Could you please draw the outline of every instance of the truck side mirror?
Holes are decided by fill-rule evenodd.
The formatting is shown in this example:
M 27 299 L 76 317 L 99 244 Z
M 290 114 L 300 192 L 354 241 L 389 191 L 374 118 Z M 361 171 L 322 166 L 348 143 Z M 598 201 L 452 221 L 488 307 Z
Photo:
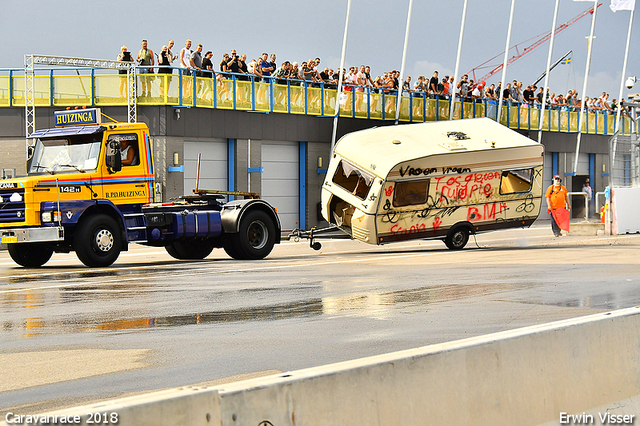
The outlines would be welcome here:
M 29 145 L 27 148 L 27 155 L 26 166 L 26 170 L 30 170 L 33 157 L 35 149 L 35 146 L 33 145 Z
M 120 149 L 120 145 L 118 141 L 113 140 L 109 140 L 107 144 L 107 150 L 106 163 L 108 170 L 110 174 L 118 172 L 122 169 Z

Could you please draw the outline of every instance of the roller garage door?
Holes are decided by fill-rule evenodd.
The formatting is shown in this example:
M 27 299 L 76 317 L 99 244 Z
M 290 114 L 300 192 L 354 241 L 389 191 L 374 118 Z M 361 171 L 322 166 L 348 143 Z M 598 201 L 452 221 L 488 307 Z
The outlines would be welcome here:
M 299 227 L 299 144 L 295 142 L 284 142 L 262 141 L 261 150 L 262 168 L 263 166 L 261 197 L 277 208 L 283 231 Z
M 227 181 L 228 170 L 227 140 L 225 139 L 217 139 L 209 141 L 184 141 L 184 194 L 192 194 L 192 190 L 195 188 L 198 152 L 202 154 L 201 159 L 199 188 L 203 189 L 220 190 L 228 190 Z

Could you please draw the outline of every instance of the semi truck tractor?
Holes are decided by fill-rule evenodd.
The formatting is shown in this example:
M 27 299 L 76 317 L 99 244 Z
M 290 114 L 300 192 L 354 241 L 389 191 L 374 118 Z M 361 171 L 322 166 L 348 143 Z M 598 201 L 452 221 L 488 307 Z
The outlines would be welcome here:
M 163 247 L 176 259 L 204 259 L 216 248 L 222 248 L 234 259 L 249 260 L 265 258 L 280 240 L 281 226 L 275 209 L 262 199 L 247 196 L 227 203 L 223 194 L 199 190 L 168 203 L 163 203 L 156 199 L 153 157 L 148 127 L 143 123 L 129 123 L 111 122 L 103 124 L 100 109 L 60 111 L 55 113 L 56 128 L 37 130 L 28 137 L 27 176 L 0 180 L 0 236 L 13 260 L 23 267 L 40 267 L 50 259 L 53 253 L 75 251 L 80 261 L 90 267 L 105 267 L 115 262 L 122 251 L 127 251 L 130 243 Z

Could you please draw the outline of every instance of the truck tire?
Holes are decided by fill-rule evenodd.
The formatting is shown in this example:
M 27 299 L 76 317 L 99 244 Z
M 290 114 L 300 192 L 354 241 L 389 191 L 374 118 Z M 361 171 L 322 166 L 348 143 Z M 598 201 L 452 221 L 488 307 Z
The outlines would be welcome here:
M 187 241 L 177 241 L 165 247 L 168 253 L 174 258 L 182 260 L 198 260 L 206 258 L 212 251 L 214 247 L 213 243 L 209 240 L 191 240 Z
M 24 267 L 40 267 L 46 263 L 51 257 L 53 253 L 53 249 L 47 247 L 41 244 L 33 243 L 12 243 L 7 246 L 8 251 L 12 259 L 18 264 Z
M 82 263 L 89 267 L 104 267 L 113 264 L 119 256 L 122 246 L 122 240 L 120 228 L 115 220 L 109 216 L 104 214 L 96 214 L 88 217 L 81 221 L 75 231 L 73 244 L 77 256 Z
M 236 238 L 234 237 L 238 234 L 230 234 L 226 235 L 223 241 L 223 248 L 227 255 L 234 259 L 242 260 L 240 259 L 242 259 L 239 254 L 236 250 L 233 241 Z
M 253 210 L 248 212 L 241 220 L 238 234 L 229 234 L 230 251 L 225 246 L 225 251 L 231 256 L 236 259 L 243 260 L 256 260 L 265 258 L 272 250 L 275 244 L 276 238 L 276 227 L 271 217 L 266 213 L 260 210 Z
M 468 241 L 469 237 L 469 230 L 464 227 L 458 227 L 449 231 L 449 232 L 445 238 L 444 241 L 447 247 L 452 250 L 460 250 L 464 248 Z

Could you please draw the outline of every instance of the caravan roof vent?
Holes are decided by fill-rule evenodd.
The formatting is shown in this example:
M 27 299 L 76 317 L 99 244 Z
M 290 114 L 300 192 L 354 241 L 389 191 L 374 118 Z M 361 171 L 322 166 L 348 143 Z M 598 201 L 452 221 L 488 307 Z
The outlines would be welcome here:
M 446 136 L 447 135 L 450 139 L 458 141 L 459 140 L 465 140 L 470 138 L 463 132 L 447 132 Z

